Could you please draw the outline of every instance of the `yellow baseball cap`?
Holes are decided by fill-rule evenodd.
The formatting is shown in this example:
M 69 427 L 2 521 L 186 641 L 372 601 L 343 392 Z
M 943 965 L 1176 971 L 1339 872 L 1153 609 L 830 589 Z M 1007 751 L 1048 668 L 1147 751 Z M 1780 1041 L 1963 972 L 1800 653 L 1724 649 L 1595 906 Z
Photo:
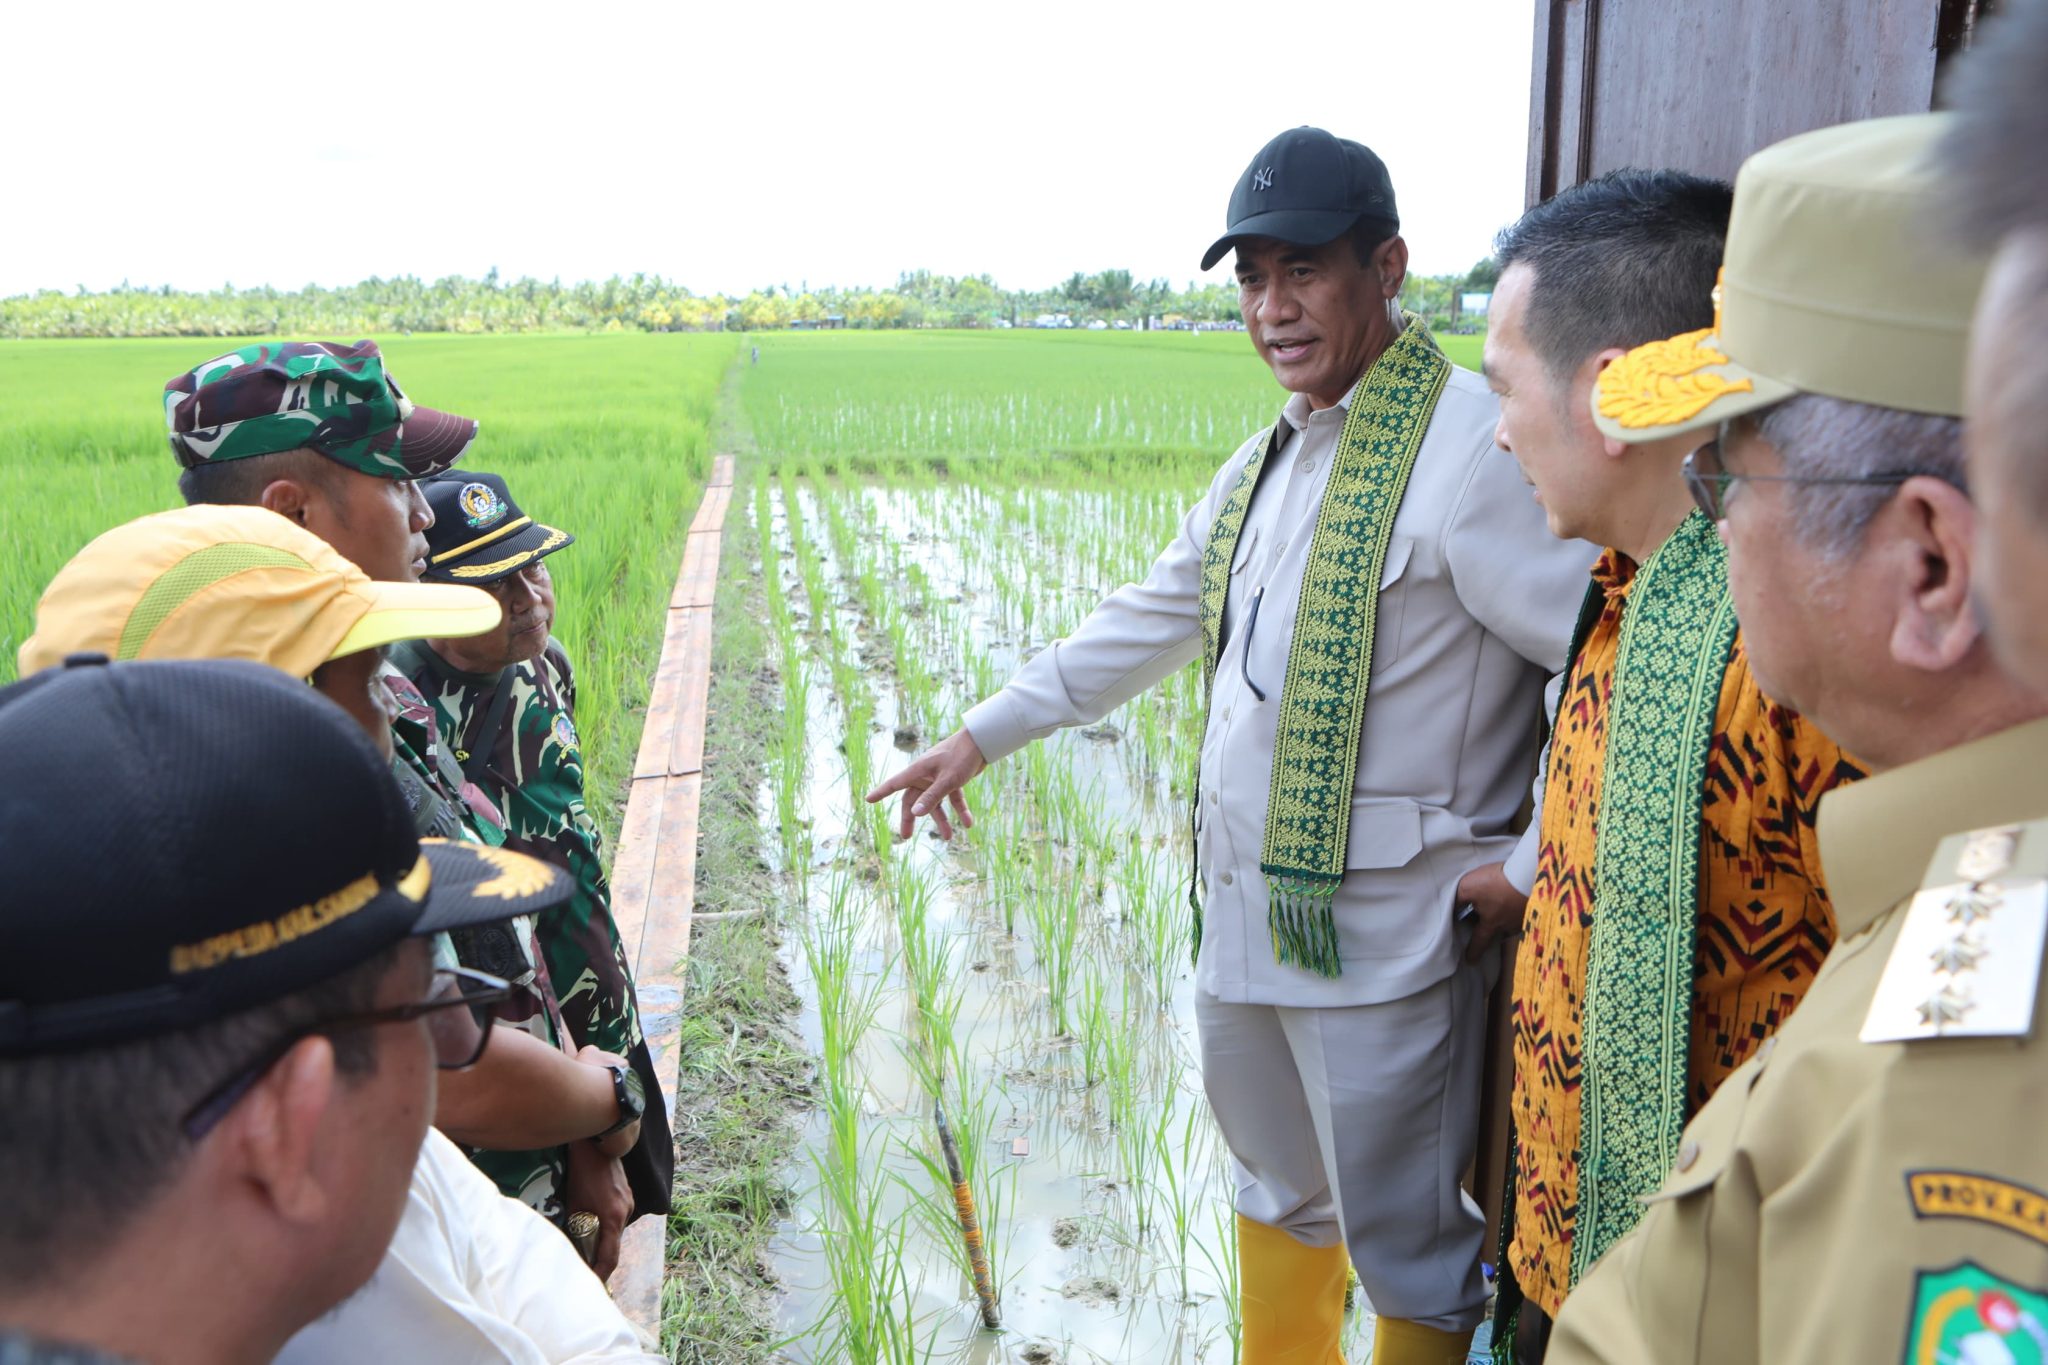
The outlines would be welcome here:
M 1930 233 L 1943 191 L 1932 149 L 1952 121 L 1947 113 L 1869 119 L 1801 134 L 1754 154 L 1739 170 L 1712 327 L 1637 347 L 1602 370 L 1592 400 L 1596 424 L 1610 439 L 1639 444 L 1705 427 L 1805 392 L 1914 412 L 1961 416 L 1966 335 L 1987 262 Z
M 408 638 L 477 636 L 500 623 L 502 609 L 491 595 L 472 587 L 373 581 L 325 541 L 286 518 L 261 507 L 198 505 L 143 517 L 106 532 L 82 549 L 53 579 L 38 602 L 35 631 L 19 650 L 19 670 L 25 677 L 82 652 L 113 659 L 246 659 L 267 664 L 305 678 L 326 661 Z

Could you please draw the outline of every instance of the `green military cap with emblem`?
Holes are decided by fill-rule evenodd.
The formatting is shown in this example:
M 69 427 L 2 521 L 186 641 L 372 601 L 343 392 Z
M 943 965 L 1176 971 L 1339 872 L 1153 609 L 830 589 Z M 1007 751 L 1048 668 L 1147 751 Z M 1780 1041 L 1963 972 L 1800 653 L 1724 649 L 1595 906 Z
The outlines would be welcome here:
M 181 466 L 189 468 L 302 448 L 311 449 L 359 472 L 389 479 L 423 479 L 455 465 L 477 436 L 477 421 L 415 404 L 399 388 L 374 340 L 349 345 L 336 342 L 269 342 L 249 344 L 213 358 L 166 382 L 164 400 L 170 443 Z
M 1713 327 L 1636 347 L 1603 369 L 1591 400 L 1601 433 L 1624 444 L 1649 442 L 1710 426 L 1806 392 L 1929 415 L 1962 415 L 1965 339 L 1985 270 L 1984 260 L 1940 240 L 1936 224 L 1943 187 L 1933 156 L 1951 116 L 1926 114 L 1865 120 L 1798 135 L 1751 156 L 1738 172 Z

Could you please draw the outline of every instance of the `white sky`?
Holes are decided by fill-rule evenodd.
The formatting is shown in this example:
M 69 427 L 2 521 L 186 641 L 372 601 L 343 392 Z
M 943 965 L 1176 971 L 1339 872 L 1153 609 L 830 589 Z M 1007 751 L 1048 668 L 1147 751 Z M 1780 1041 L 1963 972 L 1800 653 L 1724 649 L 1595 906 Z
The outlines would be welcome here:
M 1520 0 L 1307 0 L 1267 5 L 862 0 L 833 4 L 400 3 L 70 4 L 13 7 L 0 101 L 0 296 L 46 287 L 345 284 L 373 275 L 597 278 L 640 270 L 727 294 L 772 284 L 889 285 L 903 269 L 992 274 L 1007 288 L 1046 288 L 1074 272 L 1119 267 L 1185 284 L 1216 234 L 1236 175 L 1273 133 L 1306 122 L 1367 142 L 1389 163 L 1416 271 L 1459 272 L 1486 254 L 1492 233 L 1522 208 L 1533 13 Z

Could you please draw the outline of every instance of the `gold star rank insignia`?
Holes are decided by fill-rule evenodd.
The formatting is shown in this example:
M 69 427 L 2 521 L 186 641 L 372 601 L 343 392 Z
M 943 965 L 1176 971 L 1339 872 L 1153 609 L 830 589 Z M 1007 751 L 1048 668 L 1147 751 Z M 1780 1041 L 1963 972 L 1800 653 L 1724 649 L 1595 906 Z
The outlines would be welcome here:
M 1953 985 L 1945 985 L 1917 1007 L 1922 1023 L 1938 1030 L 1945 1025 L 1959 1023 L 1974 1005 L 1967 993 L 1956 989 Z
M 1945 837 L 1937 847 L 1920 890 L 1876 924 L 1888 929 L 1893 939 L 1858 1036 L 1865 1043 L 1879 1044 L 1938 1038 L 2027 1037 L 2033 1032 L 2039 982 L 2048 959 L 2048 819 L 2017 826 L 2003 826 Z
M 1964 935 L 1958 936 L 1937 948 L 1929 955 L 1937 973 L 1956 974 L 1974 969 L 1987 951 L 1982 945 Z
M 1976 885 L 1962 887 L 1948 900 L 1946 908 L 1950 921 L 1967 927 L 1987 918 L 2002 904 L 2002 894 Z

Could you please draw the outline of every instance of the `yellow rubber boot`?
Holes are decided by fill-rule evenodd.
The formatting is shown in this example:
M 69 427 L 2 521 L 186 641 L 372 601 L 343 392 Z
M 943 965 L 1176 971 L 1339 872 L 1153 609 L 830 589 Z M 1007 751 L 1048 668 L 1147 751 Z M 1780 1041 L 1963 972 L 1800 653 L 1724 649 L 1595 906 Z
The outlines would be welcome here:
M 1376 1331 L 1371 1365 L 1466 1365 L 1472 1332 L 1456 1333 L 1430 1327 L 1412 1321 L 1381 1317 L 1376 1320 Z
M 1240 1300 L 1242 1319 L 1242 1365 L 1344 1365 L 1340 1347 L 1348 1253 L 1342 1244 L 1319 1248 L 1304 1245 L 1285 1230 L 1237 1216 Z

